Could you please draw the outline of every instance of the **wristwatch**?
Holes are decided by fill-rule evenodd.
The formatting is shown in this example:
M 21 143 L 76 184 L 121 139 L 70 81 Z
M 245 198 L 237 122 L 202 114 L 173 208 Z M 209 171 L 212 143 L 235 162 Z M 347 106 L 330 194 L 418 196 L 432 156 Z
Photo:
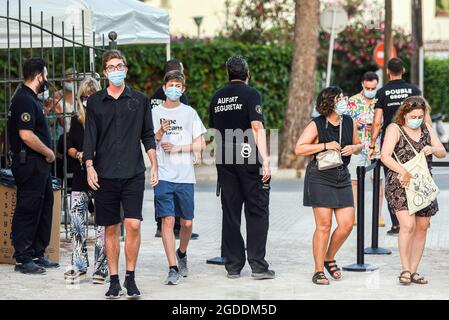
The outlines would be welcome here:
M 373 146 L 371 146 L 370 144 L 369 149 L 375 149 L 377 147 Z

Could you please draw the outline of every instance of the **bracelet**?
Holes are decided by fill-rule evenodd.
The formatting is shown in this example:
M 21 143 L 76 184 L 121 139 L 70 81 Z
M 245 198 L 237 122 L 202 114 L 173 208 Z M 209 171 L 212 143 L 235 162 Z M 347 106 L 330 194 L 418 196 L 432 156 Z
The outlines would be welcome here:
M 369 146 L 369 149 L 375 149 L 377 147 L 373 146 Z

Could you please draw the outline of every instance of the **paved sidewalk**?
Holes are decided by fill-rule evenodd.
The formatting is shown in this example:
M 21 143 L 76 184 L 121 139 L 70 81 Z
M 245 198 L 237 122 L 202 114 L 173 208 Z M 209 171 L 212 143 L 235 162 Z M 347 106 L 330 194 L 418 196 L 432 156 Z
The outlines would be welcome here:
M 242 279 L 228 280 L 223 266 L 206 265 L 205 260 L 220 254 L 221 213 L 220 200 L 215 195 L 215 182 L 209 181 L 199 182 L 196 190 L 196 218 L 194 222 L 194 231 L 200 234 L 200 239 L 192 242 L 188 253 L 191 276 L 182 280 L 178 286 L 166 286 L 162 284 L 168 270 L 161 240 L 154 237 L 155 231 L 153 201 L 153 190 L 146 189 L 144 208 L 144 221 L 142 231 L 142 242 L 136 277 L 144 299 L 349 299 L 449 299 L 449 217 L 447 213 L 449 208 L 449 195 L 448 174 L 443 171 L 436 175 L 437 183 L 443 186 L 439 197 L 440 211 L 432 221 L 427 245 L 420 272 L 428 278 L 430 284 L 426 286 L 413 285 L 409 287 L 399 286 L 397 277 L 400 272 L 400 261 L 397 249 L 397 238 L 384 236 L 387 228 L 380 228 L 380 245 L 392 249 L 394 254 L 387 256 L 365 256 L 365 262 L 379 266 L 379 271 L 364 273 L 344 272 L 344 280 L 337 282 L 333 281 L 330 286 L 320 287 L 312 284 L 313 264 L 311 241 L 314 228 L 314 222 L 311 209 L 302 207 L 302 180 L 274 180 L 272 185 L 270 230 L 266 257 L 277 274 L 276 280 L 255 281 L 250 278 L 250 270 L 248 265 L 244 270 Z M 68 244 L 63 244 L 61 269 L 49 271 L 46 275 L 36 276 L 24 275 L 13 272 L 13 267 L 9 265 L 0 265 L 0 299 L 102 299 L 108 286 L 94 285 L 88 281 L 75 285 L 65 285 L 63 274 L 69 262 Z M 356 262 L 356 228 L 337 257 L 338 265 L 343 266 Z M 367 190 L 366 195 L 367 210 L 366 247 L 370 238 L 370 215 L 371 191 Z M 122 247 L 120 274 L 122 282 L 124 278 L 124 252 Z M 93 246 L 89 245 L 89 256 L 93 257 Z M 384 214 L 387 223 L 390 219 Z

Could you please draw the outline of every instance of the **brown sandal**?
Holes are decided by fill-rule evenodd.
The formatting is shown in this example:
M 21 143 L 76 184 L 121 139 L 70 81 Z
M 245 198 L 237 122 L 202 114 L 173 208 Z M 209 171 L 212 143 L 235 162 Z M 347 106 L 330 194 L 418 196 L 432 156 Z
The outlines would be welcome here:
M 415 272 L 416 273 L 411 274 L 411 282 L 416 284 L 420 284 L 425 285 L 423 284 L 428 284 L 428 282 L 424 277 L 419 275 L 419 274 Z
M 319 285 L 328 285 L 330 284 L 329 281 L 325 275 L 324 272 L 316 272 L 313 276 L 312 281 L 314 284 Z M 326 283 L 322 282 L 318 282 L 321 280 L 325 280 L 328 282 Z
M 335 260 L 332 260 L 328 261 L 324 261 L 324 265 L 326 269 L 334 280 L 341 280 L 342 277 L 341 270 L 337 265 Z M 339 275 L 339 276 L 336 275 L 338 271 Z
M 405 285 L 410 285 L 412 281 L 411 275 L 412 276 L 410 271 L 403 271 L 398 278 L 399 278 L 399 280 L 400 284 Z M 410 274 L 410 277 L 406 277 L 405 274 L 408 274 L 406 273 Z M 404 280 L 405 278 L 405 282 Z

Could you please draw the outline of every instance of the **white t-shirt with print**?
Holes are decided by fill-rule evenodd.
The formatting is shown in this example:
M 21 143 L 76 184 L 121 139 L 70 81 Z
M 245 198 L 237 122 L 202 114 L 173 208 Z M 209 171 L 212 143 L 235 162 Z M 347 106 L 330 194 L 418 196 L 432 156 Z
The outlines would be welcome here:
M 162 120 L 169 120 L 169 130 L 162 135 L 161 141 L 157 142 L 157 146 L 156 150 L 158 163 L 158 175 L 160 180 L 176 183 L 196 183 L 194 168 L 194 157 L 193 153 L 180 152 L 174 153 L 168 153 L 163 150 L 161 146 L 162 143 L 168 142 L 174 145 L 187 145 L 192 143 L 194 139 L 207 132 L 207 131 L 196 111 L 191 107 L 181 103 L 178 107 L 172 108 L 165 108 L 162 104 L 157 106 L 152 109 L 153 124 L 155 133 L 160 130 Z

